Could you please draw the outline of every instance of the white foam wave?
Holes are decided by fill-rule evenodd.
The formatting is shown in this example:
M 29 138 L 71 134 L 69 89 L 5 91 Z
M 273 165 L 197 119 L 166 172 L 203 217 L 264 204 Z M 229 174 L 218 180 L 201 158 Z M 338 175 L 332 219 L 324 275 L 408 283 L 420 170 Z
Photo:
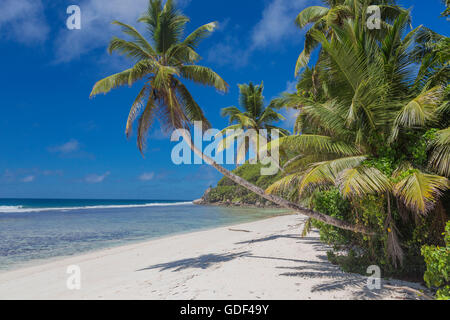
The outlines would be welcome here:
M 109 205 L 87 206 L 74 207 L 44 208 L 25 208 L 22 206 L 0 206 L 0 213 L 24 213 L 33 212 L 56 211 L 63 211 L 84 210 L 107 209 L 116 209 L 137 208 L 154 207 L 175 206 L 192 205 L 192 202 L 179 202 L 175 203 L 150 203 L 146 204 L 126 205 Z

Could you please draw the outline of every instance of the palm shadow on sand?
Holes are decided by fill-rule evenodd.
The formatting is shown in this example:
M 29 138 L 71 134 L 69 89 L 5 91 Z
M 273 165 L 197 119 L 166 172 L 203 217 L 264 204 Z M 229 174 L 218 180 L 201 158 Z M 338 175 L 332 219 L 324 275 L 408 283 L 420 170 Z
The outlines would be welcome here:
M 136 271 L 143 271 L 157 269 L 161 272 L 163 271 L 172 270 L 172 272 L 176 272 L 187 269 L 207 269 L 211 267 L 216 264 L 228 262 L 237 258 L 243 257 L 249 255 L 250 252 L 246 251 L 244 252 L 228 254 L 212 254 L 204 255 L 194 258 L 185 259 L 171 262 L 159 264 L 142 269 Z
M 320 283 L 316 284 L 311 288 L 311 292 L 337 292 L 345 290 L 349 290 L 353 291 L 353 299 L 364 300 L 369 299 L 373 300 L 380 299 L 381 296 L 386 293 L 385 289 L 375 290 L 368 289 L 367 284 L 367 277 L 362 275 L 356 274 L 345 273 L 337 266 L 330 263 L 325 255 L 321 254 L 330 248 L 314 237 L 307 237 L 303 238 L 296 235 L 275 235 L 238 243 L 241 244 L 249 244 L 268 241 L 273 241 L 281 238 L 290 239 L 298 243 L 307 243 L 314 246 L 314 248 L 318 253 L 315 260 L 306 260 L 286 258 L 271 256 L 261 256 L 255 255 L 250 251 L 245 251 L 237 253 L 217 254 L 208 254 L 193 258 L 185 259 L 154 265 L 137 271 L 153 270 L 177 272 L 188 269 L 207 269 L 223 263 L 229 262 L 238 258 L 252 259 L 275 260 L 280 262 L 280 265 L 274 268 L 280 270 L 279 277 L 306 278 L 312 278 L 321 279 Z M 281 262 L 289 262 L 289 266 L 283 266 Z

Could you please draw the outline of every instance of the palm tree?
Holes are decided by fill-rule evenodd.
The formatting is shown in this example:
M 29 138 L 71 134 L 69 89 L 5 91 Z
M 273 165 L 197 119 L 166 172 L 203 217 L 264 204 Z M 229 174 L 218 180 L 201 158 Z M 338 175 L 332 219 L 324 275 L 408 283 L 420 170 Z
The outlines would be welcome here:
M 200 27 L 183 40 L 181 39 L 186 25 L 189 19 L 176 10 L 172 0 L 167 1 L 163 7 L 161 0 L 151 0 L 147 11 L 138 21 L 144 23 L 151 38 L 150 42 L 133 27 L 124 23 L 117 21 L 112 22 L 121 27 L 124 34 L 130 37 L 131 41 L 115 37 L 111 41 L 108 48 L 109 53 L 116 52 L 133 60 L 135 66 L 97 82 L 92 90 L 91 97 L 101 93 L 105 94 L 117 87 L 126 85 L 130 86 L 139 81 L 144 80 L 144 85 L 132 105 L 127 122 L 126 131 L 127 137 L 131 135 L 133 123 L 139 115 L 137 132 L 139 151 L 144 152 L 146 136 L 156 115 L 160 117 L 162 125 L 168 130 L 187 128 L 192 121 L 202 121 L 207 127 L 209 124 L 202 111 L 181 80 L 186 79 L 204 85 L 212 86 L 220 91 L 227 92 L 228 86 L 220 76 L 210 69 L 196 64 L 200 58 L 195 50 L 201 40 L 216 28 L 217 23 L 213 22 Z
M 389 25 L 400 13 L 405 12 L 405 10 L 396 5 L 394 0 L 322 0 L 326 6 L 311 6 L 301 11 L 296 19 L 296 25 L 301 29 L 305 28 L 308 24 L 312 24 L 311 28 L 305 34 L 304 48 L 298 58 L 295 70 L 296 77 L 300 70 L 308 65 L 312 53 L 320 44 L 312 34 L 318 31 L 326 35 L 330 39 L 334 37 L 334 27 L 341 26 L 349 18 L 354 20 L 367 21 L 368 17 L 367 12 L 368 7 L 372 5 L 377 5 L 380 9 L 383 18 L 381 23 L 382 29 L 377 32 L 372 32 L 373 35 L 382 35 Z
M 244 134 L 244 130 L 253 130 L 257 133 L 251 137 L 246 137 L 253 139 L 252 143 L 254 147 L 255 157 L 258 162 L 260 147 L 264 140 L 270 142 L 271 138 L 271 130 L 277 130 L 282 136 L 286 136 L 290 134 L 287 130 L 273 125 L 271 123 L 286 120 L 282 115 L 278 113 L 270 106 L 264 108 L 264 99 L 263 94 L 264 86 L 262 82 L 259 86 L 250 82 L 250 84 L 238 85 L 240 90 L 240 105 L 246 111 L 241 111 L 238 107 L 233 106 L 222 109 L 222 117 L 229 117 L 230 126 L 222 130 L 221 135 L 225 135 L 230 132 L 233 132 L 225 137 L 220 145 L 219 152 L 229 148 L 235 139 Z M 241 163 L 249 151 L 250 143 L 247 139 L 240 139 L 237 147 L 238 151 L 237 156 L 237 163 Z M 267 130 L 267 138 L 260 138 L 260 130 Z
M 395 203 L 415 215 L 426 215 L 437 207 L 442 195 L 449 187 L 449 180 L 440 173 L 448 176 L 450 153 L 448 128 L 437 132 L 429 144 L 434 151 L 430 159 L 422 159 L 412 152 L 410 147 L 418 143 L 412 136 L 419 138 L 428 130 L 442 125 L 442 105 L 445 95 L 442 83 L 430 88 L 420 72 L 414 80 L 410 48 L 419 33 L 420 27 L 401 37 L 409 21 L 407 14 L 401 14 L 381 40 L 377 41 L 356 21 L 349 19 L 339 26 L 330 26 L 337 38 L 329 39 L 321 32 L 317 30 L 310 33 L 314 40 L 322 46 L 323 56 L 312 70 L 307 68 L 299 79 L 297 94 L 285 94 L 271 104 L 278 106 L 294 107 L 301 110 L 295 130 L 303 134 L 282 138 L 278 142 L 284 148 L 302 155 L 287 168 L 290 174 L 270 187 L 266 192 L 275 193 L 295 191 L 294 196 L 301 200 L 308 199 L 314 190 L 333 187 L 338 188 L 342 196 L 353 201 L 372 195 L 387 198 L 386 230 L 389 230 L 388 249 L 392 257 L 401 261 L 402 253 L 397 240 L 396 228 L 391 214 Z
M 144 81 L 143 87 L 132 105 L 126 128 L 126 135 L 130 136 L 133 123 L 138 119 L 137 137 L 139 150 L 144 153 L 146 137 L 155 117 L 158 117 L 162 125 L 169 129 L 180 129 L 186 142 L 195 154 L 231 180 L 264 198 L 281 206 L 331 225 L 348 230 L 369 234 L 374 233 L 363 226 L 349 223 L 306 208 L 277 196 L 266 194 L 264 190 L 252 184 L 219 165 L 212 159 L 204 155 L 202 151 L 195 147 L 188 132 L 189 126 L 193 121 L 202 121 L 207 128 L 209 123 L 198 105 L 180 79 L 190 80 L 200 84 L 211 86 L 221 91 L 227 91 L 228 86 L 222 78 L 209 68 L 195 64 L 200 58 L 199 54 L 195 51 L 200 41 L 216 28 L 216 23 L 210 23 L 199 28 L 183 40 L 182 36 L 189 19 L 174 7 L 173 0 L 168 0 L 163 7 L 162 0 L 149 0 L 149 5 L 147 11 L 138 21 L 144 24 L 150 37 L 150 42 L 132 26 L 117 21 L 113 23 L 122 27 L 122 31 L 133 39 L 129 41 L 115 37 L 111 41 L 108 49 L 110 53 L 115 51 L 133 60 L 135 65 L 131 68 L 97 82 L 92 90 L 91 97 L 102 93 L 106 94 L 117 87 L 126 85 L 130 86 L 139 81 Z

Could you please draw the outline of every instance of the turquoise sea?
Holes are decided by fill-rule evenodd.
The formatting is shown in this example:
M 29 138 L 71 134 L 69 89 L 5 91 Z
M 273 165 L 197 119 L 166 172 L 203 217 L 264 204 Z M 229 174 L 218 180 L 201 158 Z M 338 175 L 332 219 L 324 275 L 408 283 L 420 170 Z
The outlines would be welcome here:
M 286 211 L 277 209 L 226 208 L 194 205 L 190 201 L 127 200 L 45 199 L 0 199 L 0 271 L 8 270 L 54 258 L 74 255 L 94 250 L 138 242 L 165 236 L 254 221 L 286 213 Z

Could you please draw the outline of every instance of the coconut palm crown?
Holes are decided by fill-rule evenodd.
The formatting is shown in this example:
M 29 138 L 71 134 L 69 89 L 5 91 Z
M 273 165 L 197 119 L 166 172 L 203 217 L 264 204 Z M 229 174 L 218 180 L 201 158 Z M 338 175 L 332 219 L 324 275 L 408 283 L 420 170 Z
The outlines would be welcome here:
M 270 141 L 271 137 L 271 130 L 277 130 L 281 136 L 286 136 L 290 134 L 287 130 L 273 125 L 273 123 L 285 120 L 283 116 L 275 111 L 271 106 L 264 107 L 264 95 L 263 97 L 264 84 L 255 85 L 251 82 L 248 84 L 242 84 L 238 85 L 240 91 L 240 95 L 239 99 L 241 108 L 245 111 L 241 111 L 237 106 L 232 106 L 222 109 L 222 117 L 229 117 L 230 126 L 222 130 L 221 134 L 225 135 L 230 131 L 234 133 L 228 135 L 223 141 L 220 146 L 220 150 L 228 148 L 235 138 L 239 138 L 240 135 L 244 134 L 243 130 L 251 129 L 256 131 L 259 134 L 254 137 L 257 141 L 252 141 L 255 148 L 256 157 L 259 158 L 256 150 L 260 150 L 260 142 L 258 138 L 261 129 L 267 130 L 267 140 Z M 242 161 L 242 157 L 248 153 L 250 145 L 245 139 L 241 139 L 238 147 L 237 162 Z
M 323 0 L 324 6 L 311 6 L 306 8 L 300 12 L 296 19 L 296 24 L 300 29 L 304 29 L 307 25 L 311 24 L 311 27 L 306 31 L 304 44 L 304 48 L 298 58 L 295 70 L 297 76 L 301 69 L 308 65 L 312 53 L 316 48 L 320 47 L 320 43 L 312 34 L 316 32 L 322 32 L 329 40 L 336 37 L 333 27 L 342 26 L 346 20 L 350 18 L 355 20 L 366 21 L 369 19 L 368 10 L 370 6 L 375 5 L 379 8 L 382 16 L 381 29 L 376 31 L 377 36 L 382 36 L 391 27 L 390 23 L 392 23 L 400 14 L 405 12 L 406 10 L 396 5 L 394 0 Z
M 115 37 L 111 40 L 108 48 L 109 54 L 116 52 L 134 61 L 133 67 L 98 81 L 91 92 L 91 97 L 102 93 L 106 94 L 114 88 L 127 85 L 131 86 L 137 82 L 143 81 L 143 86 L 131 107 L 126 127 L 126 134 L 129 138 L 132 132 L 133 123 L 137 120 L 137 136 L 139 151 L 144 152 L 146 138 L 155 118 L 158 118 L 164 129 L 169 130 L 184 128 L 188 128 L 193 121 L 202 121 L 205 127 L 210 126 L 203 112 L 181 80 L 189 80 L 199 84 L 210 86 L 224 92 L 228 91 L 228 85 L 219 75 L 209 68 L 195 64 L 202 58 L 195 50 L 202 39 L 215 30 L 217 26 L 216 22 L 209 23 L 198 28 L 187 37 L 183 38 L 189 18 L 183 15 L 174 5 L 174 0 L 169 0 L 163 5 L 163 0 L 150 0 L 147 10 L 137 21 L 145 25 L 147 38 L 132 26 L 115 20 L 113 24 L 120 26 L 129 40 Z

